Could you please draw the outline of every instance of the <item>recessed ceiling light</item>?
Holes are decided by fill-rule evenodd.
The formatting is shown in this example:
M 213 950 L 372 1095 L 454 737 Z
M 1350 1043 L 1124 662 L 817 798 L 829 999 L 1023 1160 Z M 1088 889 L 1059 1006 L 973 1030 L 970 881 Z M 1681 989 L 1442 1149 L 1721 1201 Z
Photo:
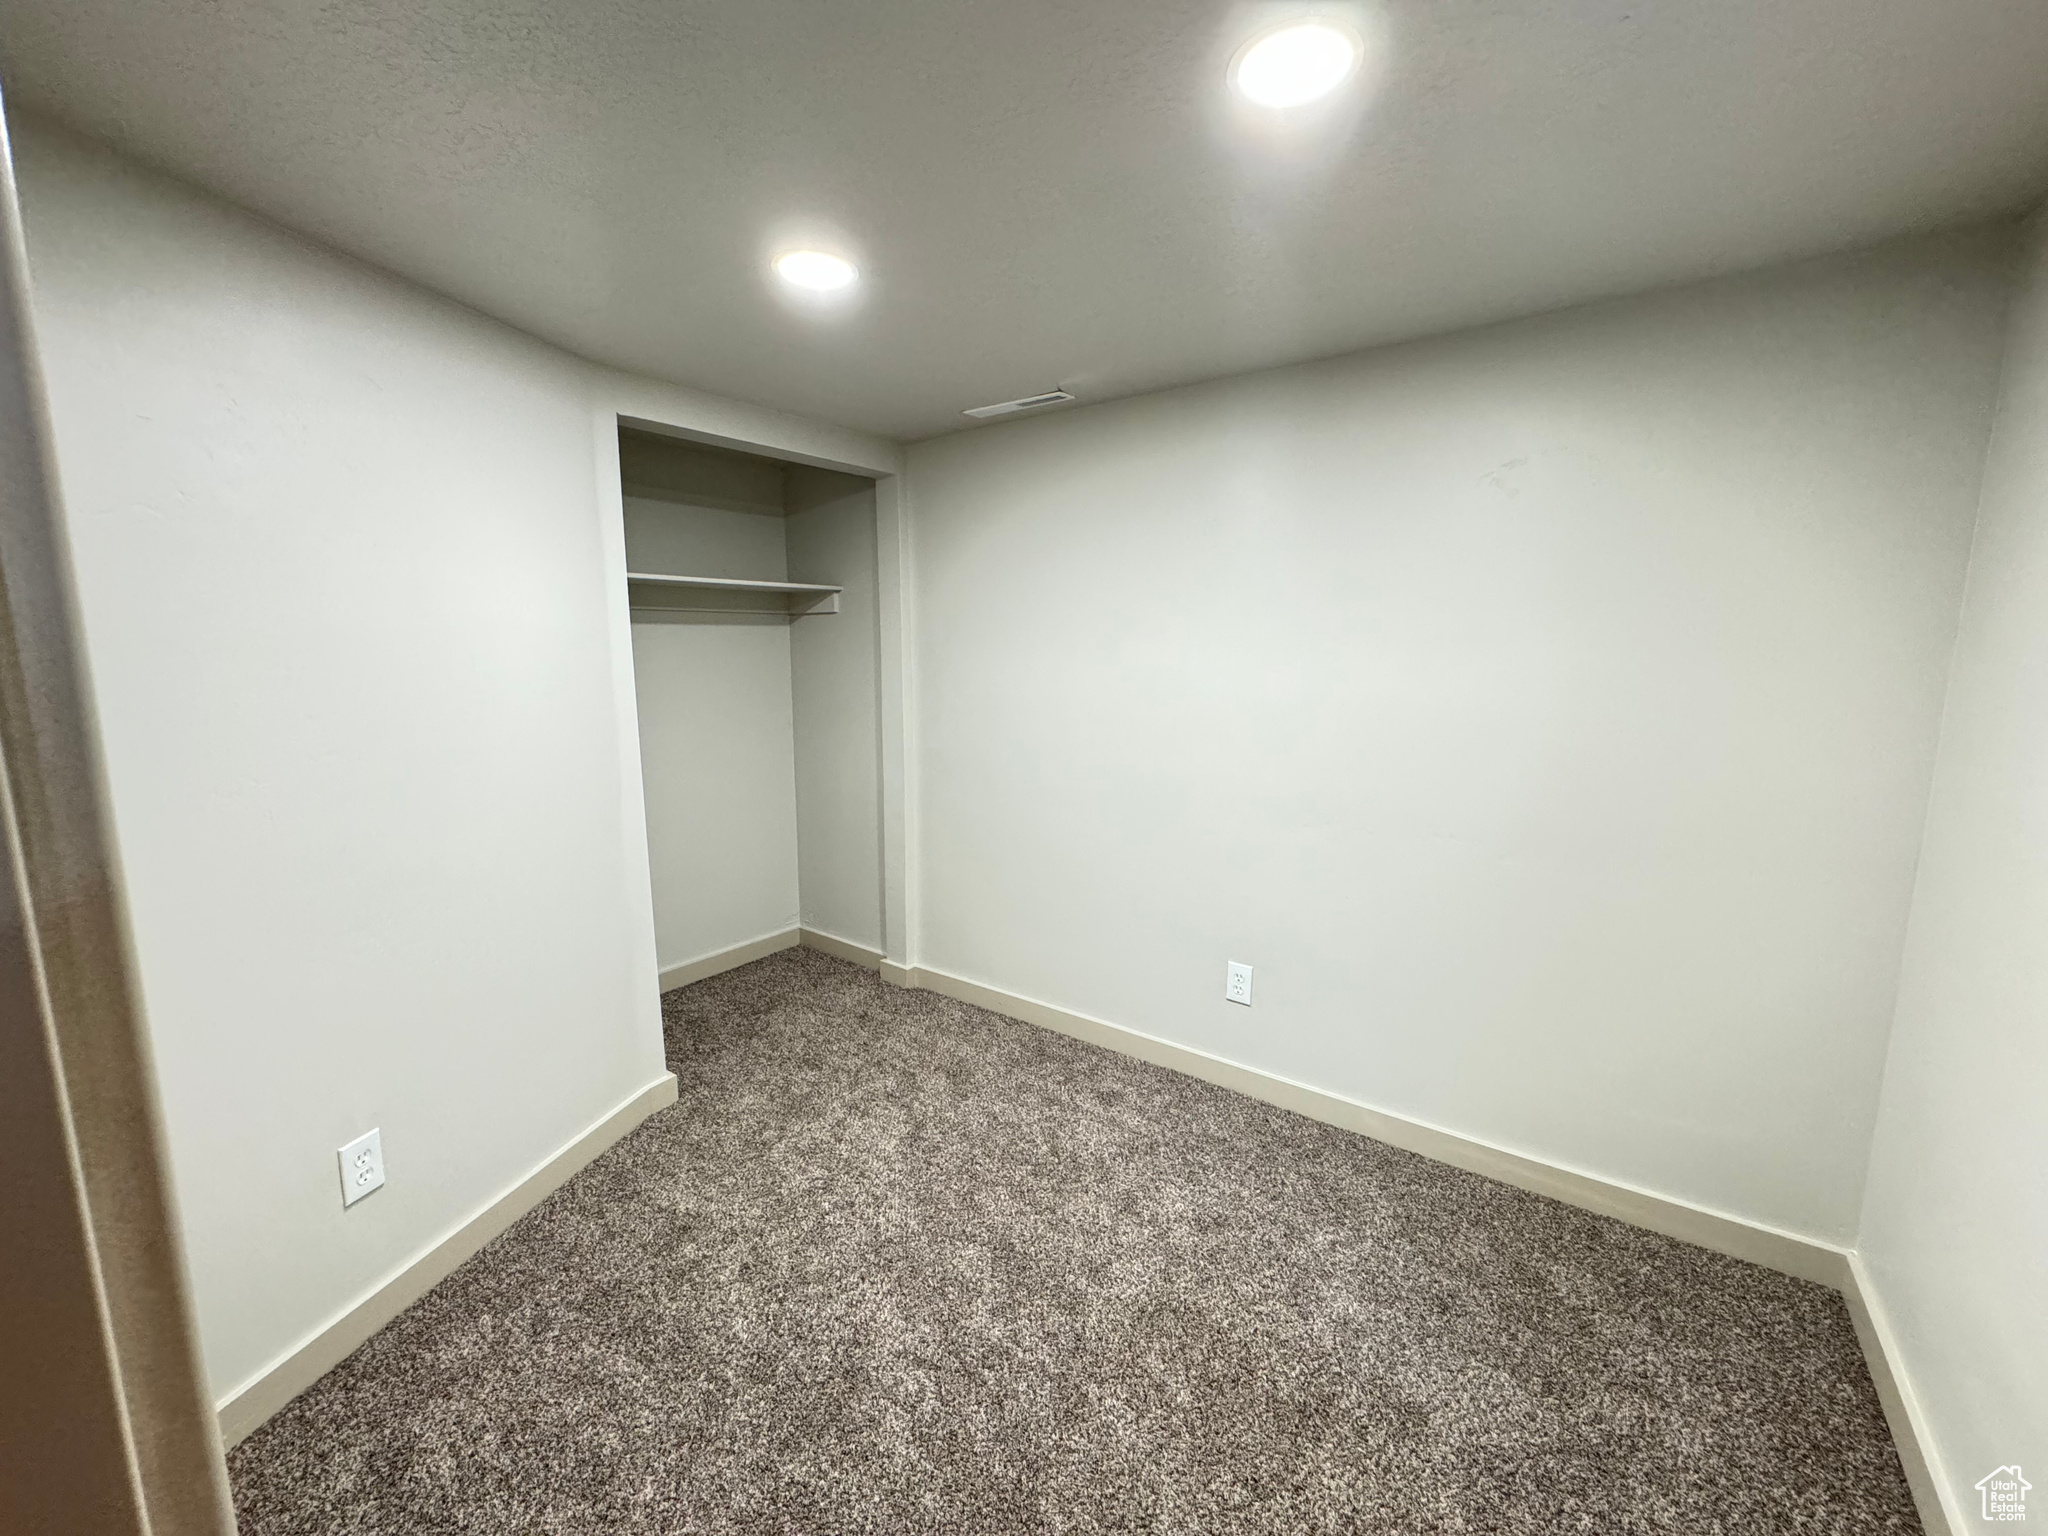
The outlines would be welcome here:
M 1255 38 L 1237 56 L 1229 76 L 1235 89 L 1250 102 L 1269 108 L 1286 108 L 1304 104 L 1329 94 L 1351 76 L 1360 62 L 1361 46 L 1359 38 L 1345 27 L 1325 21 L 1310 21 L 1283 26 Z
M 786 253 L 773 261 L 774 269 L 783 280 L 795 287 L 814 292 L 833 292 L 849 287 L 858 279 L 858 271 L 851 263 L 837 256 L 815 250 L 800 250 Z

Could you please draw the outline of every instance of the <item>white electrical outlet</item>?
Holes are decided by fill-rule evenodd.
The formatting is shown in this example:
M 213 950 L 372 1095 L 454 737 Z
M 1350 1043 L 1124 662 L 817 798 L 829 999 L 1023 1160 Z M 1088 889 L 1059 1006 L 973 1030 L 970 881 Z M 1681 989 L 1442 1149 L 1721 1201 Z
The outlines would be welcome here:
M 1249 1007 L 1252 1003 L 1252 986 L 1253 968 L 1249 965 L 1230 960 L 1227 964 L 1225 1000 Z
M 381 1147 L 380 1129 L 373 1129 L 339 1150 L 340 1173 L 345 1208 L 385 1184 L 385 1173 Z

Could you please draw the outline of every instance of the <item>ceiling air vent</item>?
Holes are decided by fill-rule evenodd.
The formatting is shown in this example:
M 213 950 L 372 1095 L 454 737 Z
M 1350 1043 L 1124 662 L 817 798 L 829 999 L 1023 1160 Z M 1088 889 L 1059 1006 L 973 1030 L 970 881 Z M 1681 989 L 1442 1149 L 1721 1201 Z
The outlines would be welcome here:
M 1073 400 L 1076 396 L 1062 389 L 1055 389 L 1047 392 L 999 403 L 965 410 L 962 414 L 975 418 L 990 418 L 1034 409 Z

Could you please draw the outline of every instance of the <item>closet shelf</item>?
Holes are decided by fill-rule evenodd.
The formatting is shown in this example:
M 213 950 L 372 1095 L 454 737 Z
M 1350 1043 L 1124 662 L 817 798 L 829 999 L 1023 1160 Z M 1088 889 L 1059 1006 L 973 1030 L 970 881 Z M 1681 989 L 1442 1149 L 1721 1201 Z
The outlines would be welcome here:
M 841 586 L 717 577 L 672 575 L 628 572 L 629 605 L 634 611 L 765 613 L 796 617 L 840 612 Z

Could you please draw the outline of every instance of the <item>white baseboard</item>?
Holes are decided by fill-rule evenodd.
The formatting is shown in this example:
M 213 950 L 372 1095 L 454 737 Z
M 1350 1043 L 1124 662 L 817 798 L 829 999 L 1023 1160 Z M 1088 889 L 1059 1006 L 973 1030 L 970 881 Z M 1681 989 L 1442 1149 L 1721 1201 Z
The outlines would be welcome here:
M 1848 1249 L 1504 1148 L 1175 1043 L 939 971 L 918 966 L 910 983 L 1226 1087 L 1248 1096 L 1490 1178 L 1801 1278 L 1841 1288 L 1849 1278 Z
M 662 968 L 659 973 L 659 988 L 664 993 L 796 946 L 803 941 L 803 930 L 794 927 Z
M 315 1381 L 653 1113 L 676 1102 L 679 1090 L 674 1074 L 666 1073 L 619 1105 L 439 1241 L 404 1264 L 332 1320 L 220 1400 L 217 1405 L 223 1442 L 231 1448 Z
M 1849 1282 L 1843 1287 L 1843 1294 L 1927 1536 L 1962 1536 L 1968 1528 L 1966 1512 L 1955 1505 L 1951 1485 L 1923 1409 L 1912 1387 L 1889 1318 L 1861 1256 L 1851 1254 Z
M 815 929 L 805 928 L 801 930 L 801 945 L 861 966 L 872 971 L 880 971 L 886 963 L 885 957 L 882 953 L 850 940 Z
M 929 968 L 885 966 L 882 974 L 899 985 L 921 987 L 1214 1083 L 1271 1104 L 1551 1198 L 1838 1290 L 1843 1294 L 1927 1536 L 1961 1536 L 1966 1529 L 1897 1347 L 1896 1340 L 1859 1256 L 1853 1250 L 1519 1153 L 1146 1034 Z
M 1228 1088 L 1256 1099 L 1551 1198 L 1842 1291 L 1928 1536 L 1962 1536 L 1966 1524 L 1953 1503 L 1934 1441 L 1903 1366 L 1892 1329 L 1859 1256 L 1844 1248 L 1523 1154 L 1146 1034 L 930 968 L 898 966 L 861 945 L 813 930 L 793 929 L 663 971 L 664 991 L 801 943 L 877 971 L 896 986 L 921 987 Z M 351 1307 L 219 1401 L 222 1441 L 233 1446 L 643 1120 L 677 1100 L 676 1078 L 667 1074 L 627 1100 L 445 1238 L 397 1270 Z

